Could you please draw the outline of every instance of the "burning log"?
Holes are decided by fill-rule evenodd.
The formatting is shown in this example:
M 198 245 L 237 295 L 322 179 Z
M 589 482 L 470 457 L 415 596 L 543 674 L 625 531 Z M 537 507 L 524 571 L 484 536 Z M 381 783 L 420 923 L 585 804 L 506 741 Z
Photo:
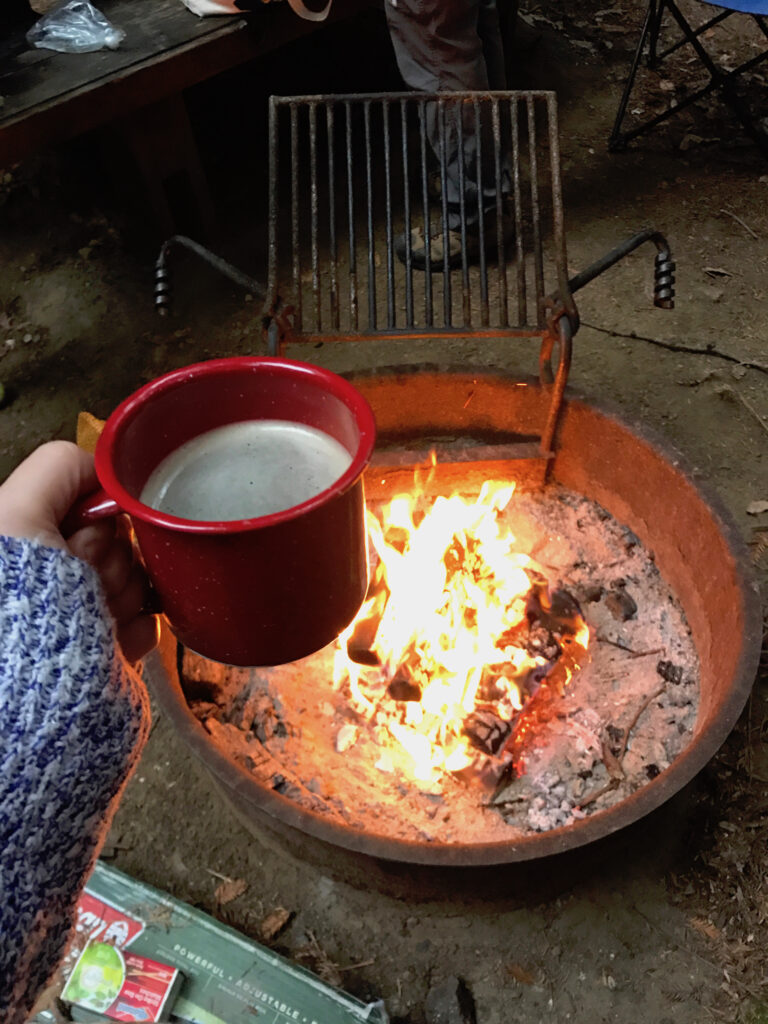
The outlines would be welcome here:
M 347 646 L 347 652 L 350 660 L 360 665 L 371 667 L 379 666 L 381 663 L 379 656 L 367 643 L 365 638 L 356 637 L 352 637 Z M 371 644 L 375 638 L 375 630 L 374 628 Z
M 374 647 L 382 613 L 389 595 L 383 564 L 379 563 L 370 582 L 361 614 L 355 621 L 353 630 L 347 642 L 347 653 L 351 661 L 357 664 L 374 667 L 381 664 L 380 658 Z
M 539 624 L 546 629 L 554 636 L 575 635 L 584 621 L 581 609 L 575 598 L 562 587 L 550 591 L 548 581 L 538 574 L 532 574 L 532 588 L 527 600 L 526 616 L 530 625 Z
M 477 693 L 477 700 L 489 703 L 494 703 L 504 698 L 508 693 L 508 680 L 514 678 L 513 666 L 507 663 L 484 665 Z
M 555 636 L 547 627 L 540 623 L 532 623 L 524 642 L 524 647 L 532 657 L 543 657 L 549 662 L 555 662 L 562 653 L 562 649 Z
M 505 753 L 523 712 L 547 680 L 554 693 L 562 694 L 588 644 L 588 632 L 578 602 L 564 588 L 551 588 L 546 576 L 536 569 L 529 556 L 514 549 L 515 541 L 502 514 L 515 488 L 510 485 L 489 485 L 474 502 L 458 496 L 437 499 L 429 509 L 420 511 L 409 495 L 397 496 L 379 518 L 369 515 L 370 538 L 378 560 L 375 575 L 360 614 L 343 641 L 347 653 L 334 663 L 334 685 L 348 693 L 352 706 L 368 720 L 377 722 L 379 747 L 396 744 L 420 785 L 434 786 L 445 771 L 454 777 L 465 768 L 476 778 L 481 760 L 490 761 L 494 780 L 513 755 Z
M 422 690 L 420 686 L 407 676 L 402 667 L 397 672 L 387 687 L 387 691 L 393 700 L 400 702 L 417 702 L 421 700 L 422 694 Z
M 469 714 L 464 721 L 463 731 L 474 747 L 485 753 L 493 756 L 497 755 L 504 745 L 511 731 L 511 724 L 504 721 L 490 711 L 484 710 L 476 710 Z

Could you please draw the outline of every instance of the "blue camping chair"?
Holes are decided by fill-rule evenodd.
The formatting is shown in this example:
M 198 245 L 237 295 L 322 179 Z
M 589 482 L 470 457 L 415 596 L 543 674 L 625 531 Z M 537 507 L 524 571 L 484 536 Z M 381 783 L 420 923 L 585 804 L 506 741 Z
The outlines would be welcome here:
M 681 12 L 674 0 L 649 0 L 643 27 L 609 141 L 609 150 L 614 151 L 624 149 L 629 141 L 650 130 L 713 91 L 717 91 L 761 150 L 768 157 L 768 134 L 753 115 L 736 88 L 736 79 L 768 58 L 768 29 L 764 20 L 768 13 L 768 0 L 732 0 L 728 3 L 716 3 L 712 0 L 698 1 L 719 8 L 719 12 L 698 28 L 693 28 Z M 691 46 L 709 75 L 709 81 L 702 87 L 684 98 L 674 107 L 626 130 L 622 128 L 639 66 L 647 49 L 646 63 L 649 68 L 657 69 L 666 58 L 687 44 Z M 727 70 L 717 66 L 704 47 L 701 37 L 711 28 L 734 15 L 752 17 L 766 41 L 765 49 L 736 68 Z M 659 37 L 666 13 L 671 15 L 682 33 L 682 38 L 666 49 L 659 51 Z

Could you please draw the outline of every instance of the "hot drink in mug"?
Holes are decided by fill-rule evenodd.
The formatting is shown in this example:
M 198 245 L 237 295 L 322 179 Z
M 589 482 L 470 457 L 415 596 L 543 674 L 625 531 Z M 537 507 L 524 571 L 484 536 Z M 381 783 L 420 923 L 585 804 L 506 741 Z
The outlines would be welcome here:
M 236 665 L 273 665 L 302 658 L 328 644 L 352 621 L 364 598 L 367 585 L 367 553 L 362 476 L 375 442 L 375 423 L 368 402 L 347 381 L 327 370 L 286 359 L 244 357 L 214 360 L 177 370 L 149 383 L 123 402 L 108 419 L 95 451 L 95 465 L 102 491 L 83 500 L 69 524 L 71 530 L 95 519 L 123 512 L 129 514 L 145 566 L 173 631 L 182 643 L 203 656 Z
M 299 505 L 327 489 L 348 469 L 353 457 L 342 444 L 326 433 L 303 423 L 266 419 L 230 424 L 207 431 L 187 442 L 171 453 L 155 468 L 142 489 L 140 500 L 151 508 L 185 519 L 203 521 L 229 521 L 250 519 L 270 515 Z

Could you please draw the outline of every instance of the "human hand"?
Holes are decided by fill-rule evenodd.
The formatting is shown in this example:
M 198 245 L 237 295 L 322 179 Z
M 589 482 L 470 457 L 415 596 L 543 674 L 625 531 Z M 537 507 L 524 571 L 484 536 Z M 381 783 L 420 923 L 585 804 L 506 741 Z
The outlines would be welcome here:
M 158 638 L 158 617 L 143 612 L 149 585 L 143 570 L 137 561 L 123 522 L 112 518 L 86 526 L 65 539 L 60 532 L 60 525 L 76 500 L 98 486 L 92 457 L 70 442 L 54 441 L 41 446 L 19 465 L 0 488 L 0 535 L 36 540 L 45 545 L 66 550 L 94 566 L 100 577 L 107 599 L 108 606 L 115 620 L 118 640 L 127 659 L 134 663 L 155 646 Z

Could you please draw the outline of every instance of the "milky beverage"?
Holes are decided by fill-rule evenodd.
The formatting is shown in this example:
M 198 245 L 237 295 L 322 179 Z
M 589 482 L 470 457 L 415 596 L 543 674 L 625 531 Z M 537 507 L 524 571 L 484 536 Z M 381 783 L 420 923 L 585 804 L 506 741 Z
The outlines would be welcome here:
M 336 481 L 351 464 L 352 457 L 340 443 L 326 433 L 302 423 L 280 420 L 255 420 L 231 424 L 208 431 L 183 444 L 164 459 L 151 474 L 140 495 L 140 501 L 154 509 L 189 520 L 210 521 L 229 521 L 260 517 L 291 508 L 320 493 Z

